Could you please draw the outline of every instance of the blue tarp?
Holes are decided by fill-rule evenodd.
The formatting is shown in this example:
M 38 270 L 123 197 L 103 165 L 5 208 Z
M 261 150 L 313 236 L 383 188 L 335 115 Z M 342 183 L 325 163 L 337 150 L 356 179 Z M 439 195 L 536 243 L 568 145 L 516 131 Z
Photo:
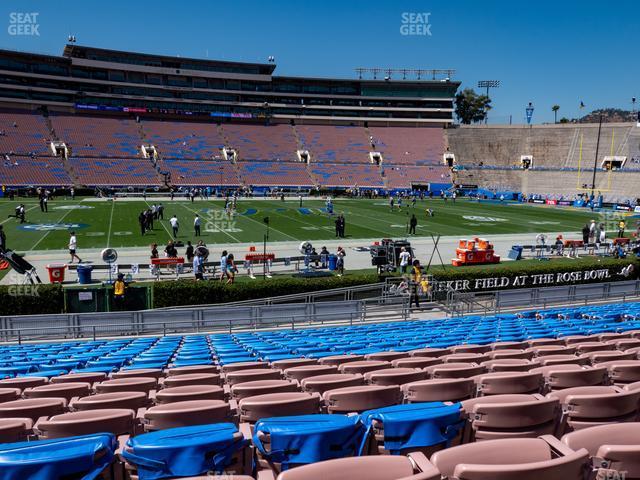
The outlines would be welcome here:
M 214 424 L 167 429 L 140 435 L 129 439 L 123 453 L 124 458 L 130 463 L 136 466 L 140 480 L 155 480 L 173 477 L 201 475 L 211 471 L 221 474 L 230 463 L 234 454 L 248 445 L 248 440 L 236 441 L 233 435 L 238 432 L 236 426 L 229 423 Z
M 356 455 L 365 436 L 365 429 L 358 415 L 347 416 L 343 415 L 328 415 L 318 414 L 262 419 L 255 424 L 253 443 L 263 456 L 272 463 L 280 463 L 284 471 L 292 465 L 308 464 L 326 460 L 347 457 Z M 259 437 L 258 433 L 268 433 L 270 437 L 270 450 L 266 451 Z

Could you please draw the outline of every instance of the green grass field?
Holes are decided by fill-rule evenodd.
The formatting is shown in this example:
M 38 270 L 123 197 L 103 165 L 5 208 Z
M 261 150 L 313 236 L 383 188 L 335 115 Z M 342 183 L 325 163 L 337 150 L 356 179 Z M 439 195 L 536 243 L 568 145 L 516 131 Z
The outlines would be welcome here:
M 0 201 L 0 222 L 4 225 L 9 247 L 19 251 L 66 249 L 69 229 L 76 230 L 80 248 L 124 247 L 147 246 L 153 242 L 164 244 L 170 237 L 169 218 L 176 213 L 181 224 L 179 240 L 193 240 L 193 220 L 196 213 L 202 217 L 203 240 L 208 244 L 219 244 L 261 242 L 265 229 L 263 218 L 270 217 L 270 241 L 294 241 L 330 239 L 335 237 L 334 221 L 324 210 L 324 200 L 305 200 L 301 210 L 296 200 L 238 200 L 237 216 L 229 220 L 223 210 L 223 201 L 198 201 L 194 203 L 183 201 L 165 202 L 165 220 L 155 224 L 155 230 L 141 237 L 137 220 L 138 213 L 153 202 L 116 200 L 112 202 L 86 200 L 66 201 L 61 199 L 50 201 L 48 213 L 43 213 L 33 199 L 25 202 L 27 223 L 22 225 L 8 215 L 13 213 L 16 202 Z M 441 199 L 418 201 L 415 209 L 408 207 L 391 212 L 386 199 L 370 200 L 335 199 L 333 212 L 345 214 L 347 238 L 370 238 L 401 237 L 406 235 L 406 226 L 410 215 L 415 212 L 418 219 L 417 235 L 439 234 L 461 236 L 568 231 L 578 231 L 594 214 L 570 209 L 513 204 L 477 203 L 466 199 L 445 203 Z M 433 208 L 435 217 L 426 217 L 425 208 Z

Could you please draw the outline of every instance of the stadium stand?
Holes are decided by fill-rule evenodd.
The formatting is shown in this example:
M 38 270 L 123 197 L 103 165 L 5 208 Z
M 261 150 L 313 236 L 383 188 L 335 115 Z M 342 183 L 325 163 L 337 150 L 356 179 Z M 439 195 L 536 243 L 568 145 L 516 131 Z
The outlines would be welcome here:
M 62 114 L 49 116 L 58 140 L 63 141 L 71 151 L 72 156 L 116 157 L 135 157 L 140 155 L 141 140 L 136 122 L 131 119 L 126 119 L 77 115 L 69 115 Z
M 224 124 L 222 129 L 229 146 L 237 151 L 240 160 L 274 160 L 288 162 L 297 160 L 296 153 L 298 146 L 292 127 L 288 125 L 272 125 L 268 126 L 256 125 Z
M 225 143 L 217 125 L 213 123 L 204 123 L 169 121 L 144 120 L 142 124 L 146 143 L 155 146 L 162 158 L 199 159 L 209 158 L 220 155 Z
M 65 168 L 61 159 L 53 157 L 26 157 L 10 156 L 9 159 L 0 160 L 0 184 L 7 186 L 38 185 L 49 186 L 67 186 L 73 183 Z
M 49 143 L 51 136 L 44 119 L 41 115 L 25 111 L 15 110 L 2 110 L 0 114 L 0 153 L 6 154 L 10 153 L 21 154 L 46 154 L 49 150 Z
M 159 185 L 160 181 L 151 161 L 143 158 L 134 159 L 96 158 L 86 158 L 70 157 L 69 163 L 73 169 L 76 178 L 83 184 L 89 186 L 138 186 Z
M 310 169 L 318 184 L 328 187 L 346 186 L 351 187 L 355 186 L 362 187 L 383 187 L 383 182 L 380 171 L 380 167 L 371 164 L 361 163 L 344 164 L 316 162 L 310 165 Z
M 246 184 L 260 186 L 311 186 L 315 183 L 311 178 L 308 172 L 305 164 L 299 162 L 293 163 L 262 161 L 241 161 L 237 163 L 240 176 Z
M 384 171 L 384 175 L 387 180 L 387 186 L 391 188 L 411 188 L 412 183 L 451 183 L 451 175 L 449 170 L 445 165 L 431 166 L 390 165 L 385 164 Z
M 375 127 L 369 127 L 370 135 L 372 139 L 372 150 L 382 153 L 385 164 L 405 164 L 409 165 L 431 163 L 441 163 L 444 149 L 444 137 L 443 130 L 439 128 Z
M 420 320 L 381 324 L 240 333 L 74 341 L 0 346 L 0 474 L 36 478 L 60 478 L 100 471 L 105 478 L 193 478 L 211 472 L 251 479 L 343 478 L 347 470 L 353 479 L 532 478 L 584 479 L 583 475 L 628 471 L 631 478 L 637 478 L 640 443 L 637 433 L 640 395 L 640 306 L 634 302 L 598 306 L 568 307 L 484 317 L 473 316 L 430 320 L 428 330 Z M 564 357 L 558 365 L 540 366 L 545 360 Z M 518 365 L 519 371 L 499 371 L 499 366 Z
M 296 129 L 303 147 L 310 152 L 314 162 L 320 162 L 335 163 L 339 162 L 354 163 L 368 163 L 371 147 L 364 128 L 360 127 L 317 125 L 298 125 Z
M 161 171 L 167 171 L 171 173 L 171 184 L 178 186 L 201 186 L 219 185 L 240 186 L 242 182 L 238 175 L 237 169 L 231 162 L 222 160 L 188 160 L 164 159 L 158 161 L 158 165 Z

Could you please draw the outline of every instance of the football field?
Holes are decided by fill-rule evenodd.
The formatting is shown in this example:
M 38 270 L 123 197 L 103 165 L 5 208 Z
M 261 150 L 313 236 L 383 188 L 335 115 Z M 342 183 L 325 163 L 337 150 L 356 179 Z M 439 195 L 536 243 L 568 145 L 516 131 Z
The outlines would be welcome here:
M 398 238 L 407 236 L 407 226 L 412 213 L 418 218 L 417 236 L 436 234 L 465 237 L 511 233 L 526 233 L 579 231 L 594 213 L 566 208 L 525 205 L 513 203 L 480 203 L 466 199 L 458 199 L 456 203 L 435 199 L 418 201 L 415 207 L 404 205 L 391 211 L 387 199 L 334 199 L 334 216 L 327 214 L 324 200 L 304 200 L 301 208 L 297 199 L 271 200 L 239 199 L 236 214 L 229 218 L 224 210 L 224 202 L 199 200 L 192 203 L 184 200 L 164 201 L 164 220 L 155 222 L 154 229 L 142 236 L 137 218 L 139 213 L 158 200 L 124 199 L 109 201 L 93 199 L 51 200 L 48 213 L 41 212 L 38 203 L 31 199 L 24 202 L 27 211 L 25 224 L 7 216 L 13 213 L 17 202 L 0 201 L 0 221 L 6 231 L 8 246 L 16 251 L 65 250 L 71 229 L 77 233 L 79 248 L 128 247 L 146 247 L 152 243 L 165 244 L 171 237 L 170 217 L 175 214 L 180 222 L 179 241 L 194 240 L 193 223 L 196 214 L 202 218 L 202 239 L 206 244 L 261 243 L 266 229 L 264 218 L 269 217 L 269 242 L 317 240 L 335 238 L 335 214 L 343 214 L 346 221 L 346 237 L 352 239 L 365 239 Z M 426 208 L 433 209 L 433 217 L 426 214 Z

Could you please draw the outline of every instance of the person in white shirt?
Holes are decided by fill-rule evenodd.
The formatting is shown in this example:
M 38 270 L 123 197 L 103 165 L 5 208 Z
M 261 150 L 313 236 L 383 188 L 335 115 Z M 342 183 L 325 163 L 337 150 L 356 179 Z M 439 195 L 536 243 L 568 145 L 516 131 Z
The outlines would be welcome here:
M 406 273 L 408 267 L 411 260 L 411 256 L 409 252 L 408 251 L 407 252 L 405 247 L 401 247 L 401 252 L 399 256 L 400 261 L 400 265 L 402 273 Z
M 204 279 L 203 272 L 203 259 L 200 252 L 196 252 L 196 254 L 193 260 L 193 269 L 194 275 L 196 280 L 202 280 Z
M 71 231 L 70 234 L 69 244 L 68 245 L 69 251 L 71 258 L 70 263 L 73 263 L 74 259 L 77 259 L 80 264 L 82 261 L 76 253 L 77 247 L 77 240 L 76 235 L 74 231 Z
M 196 214 L 194 221 L 194 226 L 195 236 L 197 237 L 201 236 L 201 220 L 198 214 Z
M 173 237 L 177 239 L 179 227 L 179 222 L 175 214 L 174 214 L 169 221 L 171 225 L 173 233 Z

